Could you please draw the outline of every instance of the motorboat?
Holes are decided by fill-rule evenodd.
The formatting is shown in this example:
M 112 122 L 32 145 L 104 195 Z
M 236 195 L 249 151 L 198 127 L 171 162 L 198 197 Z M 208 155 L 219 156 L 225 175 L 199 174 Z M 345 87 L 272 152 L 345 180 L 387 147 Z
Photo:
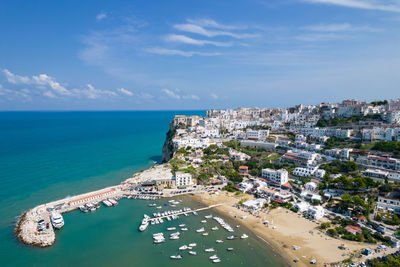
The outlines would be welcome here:
M 64 222 L 63 218 L 61 214 L 55 211 L 53 211 L 50 215 L 50 220 L 54 228 L 59 229 L 60 229 L 64 226 Z
M 207 219 L 213 218 L 212 217 L 212 215 L 211 214 L 209 215 L 203 216 Z
M 249 237 L 248 235 L 244 234 L 243 235 L 242 234 L 240 238 L 242 239 L 245 239 Z
M 214 262 L 212 263 L 218 263 L 222 261 L 218 258 L 218 259 L 211 260 Z
M 187 245 L 184 245 L 180 247 L 179 246 L 179 250 L 185 250 L 189 248 Z
M 201 235 L 205 236 L 208 236 L 209 234 L 210 233 L 206 232 Z
M 83 206 L 79 206 L 79 208 L 82 212 L 87 213 L 89 211 L 86 207 L 82 205 Z
M 110 207 L 112 206 L 112 203 L 111 202 L 107 200 L 103 200 L 102 202 L 105 206 Z
M 204 227 L 201 228 L 196 230 L 196 232 L 200 233 L 205 231 Z
M 166 229 L 169 231 L 171 231 L 176 230 L 176 227 L 170 227 Z
M 227 251 L 234 251 L 234 248 L 230 247 L 232 248 L 227 248 Z
M 188 251 L 189 254 L 193 255 L 197 255 L 197 252 L 193 251 Z
M 236 236 L 232 235 L 233 236 L 228 236 L 227 238 L 228 240 L 232 240 L 238 238 Z
M 180 224 L 179 227 L 185 227 L 187 225 L 185 224 Z
M 154 207 L 158 205 L 155 203 L 151 203 L 153 204 L 150 204 L 147 206 Z
M 139 230 L 142 231 L 146 230 L 149 224 L 148 220 L 145 218 L 142 220 L 142 224 L 139 226 Z
M 172 259 L 182 259 L 182 256 L 178 254 L 179 255 L 173 255 L 169 257 Z
M 195 243 L 191 243 L 190 242 L 189 247 L 194 247 L 198 245 Z
M 205 252 L 214 252 L 215 251 L 214 248 L 209 248 L 205 249 Z
M 207 221 L 206 220 L 202 220 L 201 223 L 207 223 Z
M 221 240 L 216 240 L 216 243 L 223 243 L 225 241 Z
M 210 255 L 209 259 L 214 260 L 214 259 L 218 259 L 218 256 L 215 254 L 211 256 Z
M 188 228 L 181 228 L 181 231 L 188 231 Z
M 215 227 L 212 227 L 211 230 L 215 231 L 219 229 L 216 225 Z

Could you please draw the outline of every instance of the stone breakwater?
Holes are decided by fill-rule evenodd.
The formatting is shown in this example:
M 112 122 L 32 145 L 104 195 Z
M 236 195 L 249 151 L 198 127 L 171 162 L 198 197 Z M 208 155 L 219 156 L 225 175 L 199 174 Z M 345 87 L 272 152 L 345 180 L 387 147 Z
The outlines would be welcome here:
M 90 202 L 99 202 L 109 198 L 121 198 L 131 195 L 130 188 L 138 184 L 158 178 L 167 177 L 172 177 L 171 169 L 169 164 L 155 165 L 149 169 L 136 173 L 133 177 L 124 181 L 119 185 L 106 188 L 66 198 L 37 206 L 23 213 L 19 219 L 14 230 L 15 234 L 20 241 L 26 244 L 41 247 L 45 247 L 53 245 L 55 243 L 56 237 L 55 232 L 50 221 L 50 214 L 53 209 L 57 210 L 61 214 L 77 209 L 80 206 Z M 38 223 L 41 219 L 49 226 L 42 231 L 38 231 Z

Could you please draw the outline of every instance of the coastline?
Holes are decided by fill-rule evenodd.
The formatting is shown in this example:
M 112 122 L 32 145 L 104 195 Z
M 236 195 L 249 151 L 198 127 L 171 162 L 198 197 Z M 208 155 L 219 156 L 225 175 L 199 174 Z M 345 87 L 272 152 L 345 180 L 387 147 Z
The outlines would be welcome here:
M 363 249 L 366 244 L 331 238 L 317 229 L 319 225 L 283 208 L 273 210 L 269 213 L 259 213 L 262 218 L 258 218 L 232 206 L 237 203 L 239 199 L 244 197 L 244 195 L 237 197 L 222 191 L 220 193 L 211 195 L 207 193 L 200 195 L 192 196 L 194 200 L 198 201 L 205 205 L 210 205 L 214 203 L 225 203 L 215 209 L 215 210 L 229 217 L 246 228 L 267 244 L 279 254 L 289 265 L 302 266 L 309 266 L 311 259 L 317 259 L 317 267 L 340 262 L 349 257 L 352 252 Z M 269 227 L 262 223 L 264 218 L 272 222 Z M 338 247 L 342 244 L 346 244 L 346 250 L 340 250 Z M 294 258 L 299 258 L 298 262 L 294 263 Z M 295 251 L 294 246 L 301 247 Z M 244 220 L 241 216 L 247 216 Z

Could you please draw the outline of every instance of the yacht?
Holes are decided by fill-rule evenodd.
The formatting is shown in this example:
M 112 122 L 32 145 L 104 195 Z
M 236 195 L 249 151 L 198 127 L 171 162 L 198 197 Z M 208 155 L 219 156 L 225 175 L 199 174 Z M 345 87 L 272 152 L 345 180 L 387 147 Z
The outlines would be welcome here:
M 173 255 L 169 257 L 172 259 L 182 259 L 182 256 L 178 254 L 179 255 Z
M 146 218 L 142 220 L 142 224 L 139 226 L 139 230 L 142 231 L 146 230 L 149 224 L 148 220 Z
M 189 248 L 187 245 L 184 245 L 180 247 L 179 246 L 179 250 L 185 250 Z
M 54 228 L 59 229 L 61 229 L 64 225 L 64 221 L 62 215 L 60 213 L 53 211 L 50 216 L 50 220 Z
M 205 231 L 204 227 L 201 228 L 196 230 L 196 232 L 200 233 Z
M 205 249 L 205 252 L 214 252 L 215 251 L 214 248 L 209 248 Z
M 244 239 L 248 238 L 248 235 L 244 234 L 239 238 Z

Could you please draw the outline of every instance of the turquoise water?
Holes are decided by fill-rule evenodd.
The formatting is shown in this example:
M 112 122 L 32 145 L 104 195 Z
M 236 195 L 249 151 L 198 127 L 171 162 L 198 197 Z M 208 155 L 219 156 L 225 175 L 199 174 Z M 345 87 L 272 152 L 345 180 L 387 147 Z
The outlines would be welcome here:
M 208 255 L 204 251 L 205 246 L 214 246 L 222 259 L 221 266 L 278 266 L 283 264 L 281 259 L 255 237 L 251 235 L 249 239 L 229 241 L 237 248 L 232 254 L 225 251 L 225 244 L 215 244 L 215 239 L 227 237 L 227 232 L 220 230 L 205 238 L 194 232 L 200 225 L 201 215 L 184 217 L 181 220 L 151 227 L 144 233 L 139 233 L 137 227 L 144 213 L 151 213 L 153 208 L 146 206 L 150 202 L 135 200 L 121 200 L 119 207 L 109 208 L 103 207 L 94 213 L 84 214 L 78 211 L 65 214 L 65 228 L 57 232 L 56 245 L 43 249 L 23 245 L 14 238 L 13 231 L 17 216 L 33 206 L 70 195 L 78 194 L 116 184 L 129 177 L 135 172 L 149 167 L 161 159 L 161 151 L 168 125 L 175 114 L 194 114 L 203 115 L 205 112 L 190 112 L 161 111 L 153 112 L 0 112 L 0 241 L 0 266 L 111 266 L 137 266 L 142 263 L 148 266 L 189 266 L 203 266 L 209 264 Z M 183 222 L 187 224 L 190 231 L 184 233 L 180 240 L 173 240 L 156 246 L 152 244 L 151 233 L 161 231 L 169 225 L 176 225 Z M 169 256 L 174 254 L 185 243 L 195 242 L 204 250 L 194 257 L 182 251 L 184 259 L 177 261 L 170 260 Z M 184 197 L 184 206 L 196 207 L 200 205 Z M 217 222 L 209 222 L 210 228 Z

